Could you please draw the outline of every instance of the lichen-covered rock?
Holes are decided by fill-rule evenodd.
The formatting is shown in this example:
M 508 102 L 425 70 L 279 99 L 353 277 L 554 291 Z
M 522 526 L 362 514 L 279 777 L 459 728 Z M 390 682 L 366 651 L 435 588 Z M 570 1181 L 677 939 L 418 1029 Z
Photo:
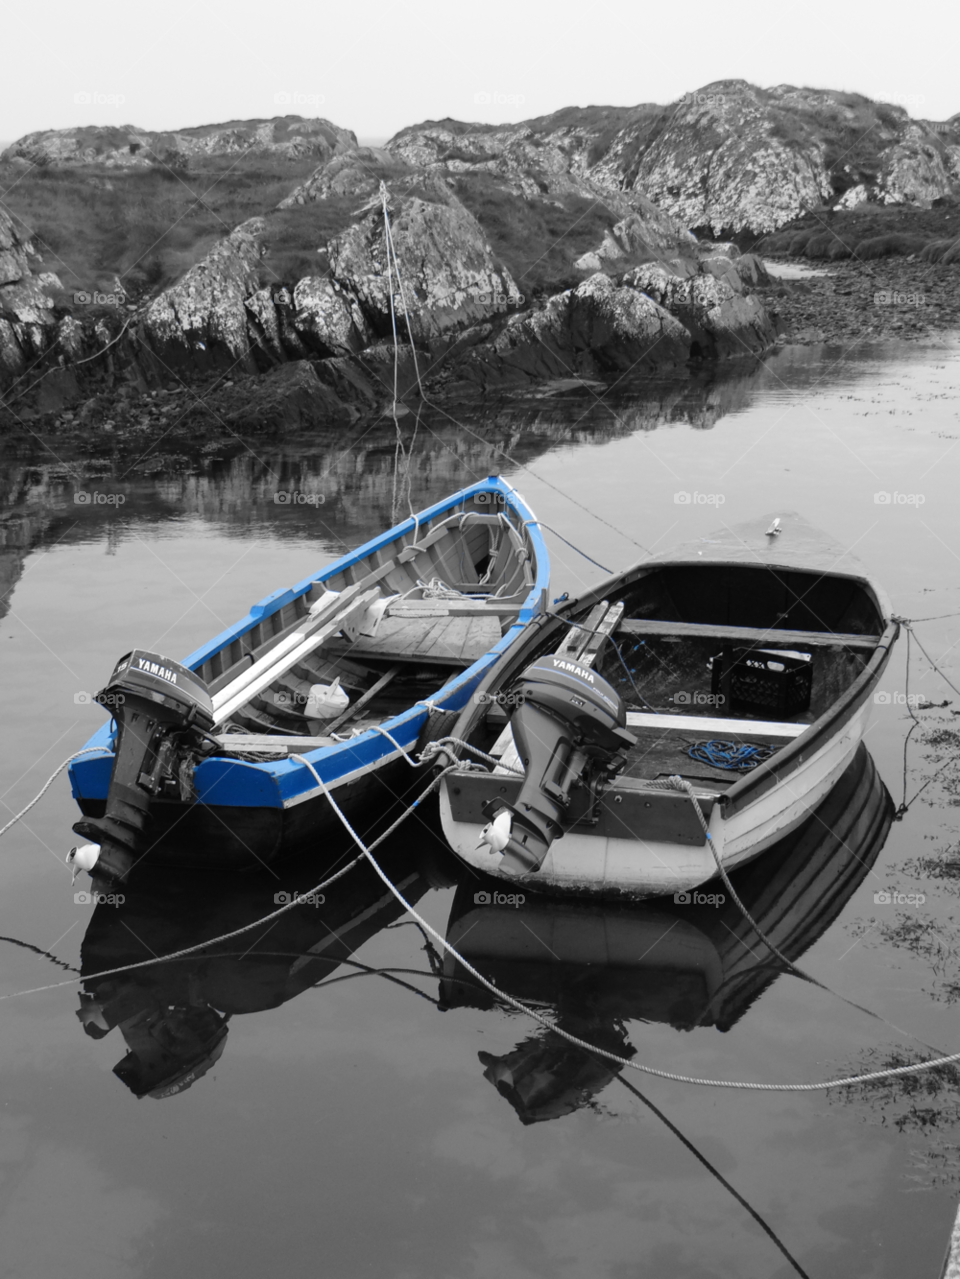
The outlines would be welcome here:
M 692 343 L 691 354 L 711 358 L 760 353 L 776 341 L 777 331 L 774 323 L 759 297 L 744 293 L 740 280 L 735 288 L 728 277 L 719 278 L 708 272 L 692 278 L 682 279 L 663 271 L 655 273 L 647 267 L 625 274 L 622 284 L 641 289 L 670 313 L 684 326 Z
M 929 208 L 934 199 L 949 194 L 953 188 L 953 182 L 944 161 L 944 152 L 920 125 L 910 124 L 897 142 L 883 153 L 880 180 L 880 198 L 884 203 L 895 204 L 908 203 Z
M 4 211 L 0 209 L 0 385 L 9 381 L 25 369 L 29 361 L 35 361 L 47 355 L 56 342 L 57 322 L 54 312 L 54 298 L 64 287 L 54 273 L 32 274 L 30 267 L 31 245 Z
M 321 166 L 277 206 L 282 209 L 334 197 L 346 196 L 360 198 L 372 195 L 378 188 L 381 177 L 388 174 L 392 176 L 404 171 L 407 166 L 399 159 L 383 149 L 365 146 L 336 154 Z
M 623 127 L 587 175 L 594 183 L 644 191 L 657 205 L 687 226 L 713 234 L 769 233 L 807 210 L 825 204 L 849 207 L 884 174 L 878 198 L 926 204 L 956 187 L 950 152 L 952 136 L 939 136 L 931 125 L 911 120 L 903 108 L 873 101 L 860 95 L 782 85 L 764 90 L 743 81 L 720 81 L 688 94 L 654 121 L 647 119 Z
M 496 263 L 479 223 L 455 197 L 443 190 L 443 204 L 414 197 L 400 198 L 391 215 L 392 236 L 403 282 L 403 297 L 388 269 L 383 214 L 377 207 L 327 245 L 332 277 L 342 288 L 357 298 L 373 331 L 383 337 L 391 331 L 391 296 L 399 328 L 404 330 L 404 303 L 409 313 L 410 334 L 415 341 L 428 341 L 479 322 L 520 302 L 520 292 L 508 271 Z
M 726 81 L 689 96 L 678 106 L 669 123 L 642 158 L 634 181 L 662 208 L 689 228 L 709 228 L 711 232 L 771 231 L 796 217 L 802 209 L 821 204 L 832 190 L 822 147 L 812 138 L 807 146 L 797 147 L 791 139 L 778 136 L 773 115 L 754 87 L 738 81 Z
M 294 321 L 295 328 L 309 347 L 323 355 L 344 355 L 360 351 L 369 343 L 371 334 L 357 301 L 332 280 L 319 277 L 306 277 L 298 282 L 293 293 Z
M 98 164 L 108 168 L 142 168 L 158 163 L 174 168 L 195 158 L 225 155 L 265 154 L 294 159 L 315 156 L 321 160 L 357 146 L 356 135 L 321 118 L 309 119 L 294 115 L 194 127 L 175 132 L 151 132 L 129 124 L 113 126 L 88 126 L 31 133 L 15 141 L 3 154 L 4 160 L 17 158 L 41 165 Z
M 623 270 L 629 263 L 657 258 L 665 248 L 675 248 L 679 242 L 692 251 L 696 244 L 692 236 L 682 236 L 675 225 L 665 226 L 662 217 L 653 217 L 646 211 L 642 214 L 635 211 L 607 230 L 599 248 L 583 255 L 574 263 L 578 269 L 595 272 L 611 265 Z
M 618 287 L 607 275 L 599 272 L 575 288 L 550 298 L 543 307 L 527 315 L 513 317 L 493 340 L 473 348 L 460 362 L 455 373 L 467 382 L 485 389 L 514 385 L 525 380 L 542 380 L 574 376 L 592 378 L 605 374 L 682 364 L 690 355 L 690 335 L 679 321 L 644 293 L 632 287 Z
M 203 260 L 188 270 L 181 280 L 163 292 L 148 305 L 140 320 L 140 334 L 146 346 L 162 360 L 184 358 L 201 367 L 229 366 L 239 361 L 252 372 L 256 367 L 250 355 L 250 336 L 246 302 L 260 287 L 259 274 L 264 228 L 263 218 L 254 218 L 243 223 L 217 244 Z

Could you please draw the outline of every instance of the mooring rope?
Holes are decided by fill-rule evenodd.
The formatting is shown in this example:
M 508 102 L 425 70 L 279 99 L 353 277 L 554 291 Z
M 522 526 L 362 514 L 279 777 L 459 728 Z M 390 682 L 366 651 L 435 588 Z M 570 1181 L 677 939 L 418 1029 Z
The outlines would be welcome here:
M 538 1011 L 500 989 L 475 968 L 438 932 L 419 914 L 387 876 L 355 830 L 309 761 L 304 759 L 338 818 L 383 883 L 415 921 L 479 983 L 497 998 L 579 1049 L 605 1058 L 629 1069 L 680 1083 L 738 1090 L 773 1092 L 811 1092 L 919 1073 L 960 1061 L 960 1052 L 913 1064 L 824 1081 L 805 1083 L 767 1083 L 748 1081 L 719 1080 L 690 1076 L 645 1065 L 583 1040 L 555 1024 Z

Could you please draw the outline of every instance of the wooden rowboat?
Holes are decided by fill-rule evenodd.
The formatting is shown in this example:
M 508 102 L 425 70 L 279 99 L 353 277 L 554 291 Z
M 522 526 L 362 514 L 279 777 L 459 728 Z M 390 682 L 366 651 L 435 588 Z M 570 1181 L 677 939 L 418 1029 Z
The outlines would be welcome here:
M 718 873 L 713 849 L 729 869 L 758 855 L 801 823 L 837 782 L 859 745 L 898 629 L 884 594 L 855 560 L 797 516 L 752 521 L 647 560 L 533 622 L 481 684 L 452 733 L 497 761 L 485 771 L 459 771 L 446 776 L 440 794 L 443 831 L 453 850 L 473 867 L 536 891 L 619 894 L 641 897 L 691 891 Z
M 785 971 L 718 883 L 710 903 L 562 901 L 528 893 L 519 905 L 496 899 L 525 894 L 497 893 L 500 883 L 462 880 L 455 896 L 446 933 L 448 942 L 492 984 L 541 1010 L 554 1010 L 561 1028 L 628 1058 L 636 1051 L 627 1034 L 631 1024 L 664 1023 L 681 1032 L 708 1026 L 729 1033 Z M 731 875 L 738 895 L 766 935 L 794 963 L 828 930 L 868 875 L 884 846 L 894 815 L 894 805 L 865 746 L 861 746 L 835 787 L 800 827 L 770 849 L 768 855 Z M 513 1106 L 524 1123 L 556 1118 L 588 1105 L 622 1068 L 575 1048 L 554 1034 L 538 1029 L 503 1055 L 481 1053 L 484 1075 Z M 448 953 L 444 955 L 441 996 L 444 1007 L 494 1008 L 497 1001 Z
M 510 483 L 494 476 L 461 490 L 379 536 L 289 589 L 275 590 L 232 626 L 179 663 L 139 649 L 123 657 L 97 700 L 115 715 L 86 744 L 97 752 L 72 762 L 72 790 L 85 817 L 73 828 L 93 844 L 75 855 L 75 864 L 106 879 L 123 877 L 140 858 L 216 866 L 270 864 L 283 850 L 337 822 L 306 759 L 363 833 L 410 787 L 424 785 L 422 773 L 411 773 L 407 757 L 467 703 L 478 683 L 545 604 L 550 567 L 535 516 Z

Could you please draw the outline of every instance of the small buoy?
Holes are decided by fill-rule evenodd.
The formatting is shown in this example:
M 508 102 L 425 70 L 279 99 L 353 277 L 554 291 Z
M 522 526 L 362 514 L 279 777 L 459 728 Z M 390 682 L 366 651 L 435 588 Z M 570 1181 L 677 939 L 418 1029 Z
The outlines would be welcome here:
M 90 843 L 72 848 L 66 858 L 66 864 L 73 869 L 73 883 L 81 870 L 90 872 L 95 866 L 99 858 L 101 849 L 99 845 Z
M 778 536 L 782 532 L 780 519 L 779 517 L 775 519 L 767 530 L 765 536 L 772 538 Z
M 504 810 L 491 822 L 482 829 L 478 843 L 477 848 L 487 845 L 492 853 L 502 853 L 511 837 L 512 815 L 508 810 Z

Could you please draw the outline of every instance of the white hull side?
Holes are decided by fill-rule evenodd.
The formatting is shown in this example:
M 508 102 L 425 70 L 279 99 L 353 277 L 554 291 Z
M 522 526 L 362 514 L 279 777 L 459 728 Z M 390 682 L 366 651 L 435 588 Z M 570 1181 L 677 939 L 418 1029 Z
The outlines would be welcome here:
M 453 821 L 446 783 L 440 793 L 441 820 L 448 843 L 463 860 L 484 873 L 533 890 L 626 895 L 635 898 L 666 895 L 695 889 L 718 874 L 709 845 L 697 846 L 640 839 L 623 839 L 568 832 L 554 842 L 539 872 L 521 876 L 506 875 L 499 870 L 501 856 L 477 847 L 480 825 Z M 719 804 L 714 805 L 709 824 L 711 838 L 726 870 L 745 863 L 794 830 L 829 793 L 853 758 L 865 730 L 873 704 L 868 700 L 834 735 L 783 780 L 725 821 Z

